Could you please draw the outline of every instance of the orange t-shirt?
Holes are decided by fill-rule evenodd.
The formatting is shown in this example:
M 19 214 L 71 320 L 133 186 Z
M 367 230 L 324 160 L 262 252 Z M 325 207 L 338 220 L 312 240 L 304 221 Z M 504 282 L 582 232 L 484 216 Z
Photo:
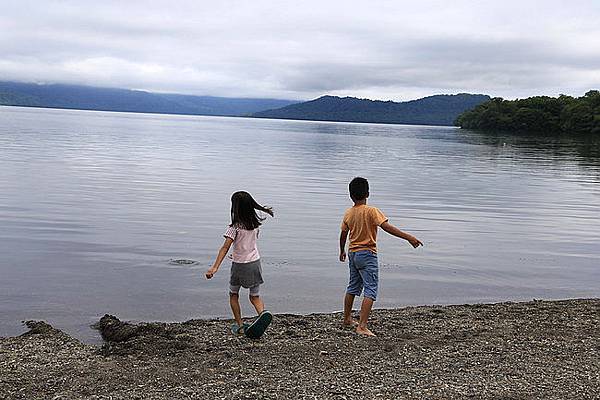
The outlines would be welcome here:
M 342 231 L 350 231 L 349 236 L 350 240 L 349 249 L 350 252 L 355 252 L 363 250 L 369 250 L 377 253 L 376 239 L 377 235 L 377 230 L 380 225 L 388 220 L 386 216 L 377 208 L 365 204 L 351 207 L 345 212 L 341 226 Z

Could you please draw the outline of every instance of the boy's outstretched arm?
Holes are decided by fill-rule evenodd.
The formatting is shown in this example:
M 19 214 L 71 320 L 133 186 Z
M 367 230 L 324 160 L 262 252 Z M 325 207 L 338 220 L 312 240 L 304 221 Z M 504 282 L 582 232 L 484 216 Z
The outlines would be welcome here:
M 340 241 L 340 249 L 339 260 L 343 263 L 346 259 L 346 254 L 345 250 L 348 233 L 350 231 L 345 230 L 341 230 L 339 243 Z
M 379 226 L 386 232 L 392 235 L 406 240 L 415 248 L 420 247 L 418 246 L 423 246 L 423 243 L 413 236 L 407 233 L 400 230 L 386 221 Z
M 205 274 L 207 279 L 211 279 L 218 270 L 223 260 L 226 256 L 234 240 L 226 236 L 224 244 L 221 247 L 219 251 L 216 259 L 212 266 Z

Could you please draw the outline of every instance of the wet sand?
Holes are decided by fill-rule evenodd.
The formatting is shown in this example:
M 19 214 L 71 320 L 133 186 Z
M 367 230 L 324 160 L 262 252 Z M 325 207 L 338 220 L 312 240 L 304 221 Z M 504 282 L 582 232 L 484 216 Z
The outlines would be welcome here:
M 148 323 L 132 325 L 107 317 L 99 327 L 108 340 L 102 347 L 84 344 L 42 322 L 29 322 L 30 331 L 18 337 L 0 338 L 0 398 L 13 399 L 362 399 L 600 399 L 600 299 L 447 306 L 428 306 L 374 311 L 371 327 L 378 338 L 361 337 L 341 325 L 341 314 L 278 315 L 264 337 L 255 341 L 229 333 L 230 320 L 192 320 L 182 323 Z

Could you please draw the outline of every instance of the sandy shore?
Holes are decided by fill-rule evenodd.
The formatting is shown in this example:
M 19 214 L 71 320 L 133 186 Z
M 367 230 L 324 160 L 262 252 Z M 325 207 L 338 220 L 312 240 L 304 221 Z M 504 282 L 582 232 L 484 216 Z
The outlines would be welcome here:
M 372 328 L 379 336 L 373 339 L 358 336 L 351 330 L 341 327 L 339 314 L 323 314 L 306 316 L 276 315 L 272 326 L 262 340 L 254 341 L 230 334 L 228 320 L 193 320 L 182 323 L 121 324 L 117 319 L 104 319 L 103 333 L 114 340 L 101 347 L 84 344 L 42 322 L 29 323 L 30 331 L 18 337 L 0 339 L 0 398 L 15 399 L 392 399 L 600 399 L 600 299 L 474 305 L 416 307 L 374 311 Z

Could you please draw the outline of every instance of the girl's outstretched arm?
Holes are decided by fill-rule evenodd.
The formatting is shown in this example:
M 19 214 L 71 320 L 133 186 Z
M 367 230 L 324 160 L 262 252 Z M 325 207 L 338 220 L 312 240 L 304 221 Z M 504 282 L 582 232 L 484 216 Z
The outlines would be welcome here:
M 420 247 L 418 246 L 423 246 L 423 243 L 415 237 L 409 234 L 402 231 L 386 221 L 380 225 L 383 230 L 392 235 L 406 240 L 415 248 Z
M 207 279 L 211 279 L 218 270 L 223 260 L 226 256 L 234 240 L 226 236 L 224 243 L 221 247 L 219 251 L 216 259 L 211 268 L 206 271 L 205 275 Z

